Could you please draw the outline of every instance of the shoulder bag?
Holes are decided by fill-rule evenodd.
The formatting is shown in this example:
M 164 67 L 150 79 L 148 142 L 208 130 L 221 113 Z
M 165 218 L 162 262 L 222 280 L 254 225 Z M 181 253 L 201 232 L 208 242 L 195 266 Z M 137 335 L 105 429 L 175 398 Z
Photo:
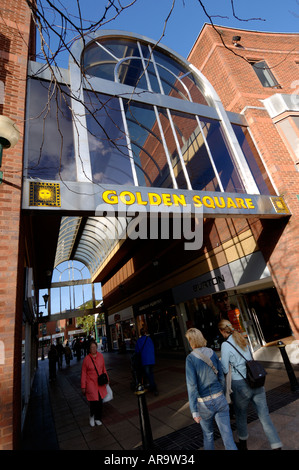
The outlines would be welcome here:
M 94 362 L 91 356 L 90 357 L 92 361 L 98 376 L 98 385 L 102 386 L 108 384 L 108 378 L 106 373 L 100 374 L 98 372 Z
M 245 360 L 246 368 L 246 378 L 239 372 L 237 368 L 234 368 L 243 378 L 247 383 L 249 387 L 255 389 L 263 386 L 265 382 L 266 375 L 267 373 L 260 362 L 253 359 L 247 360 L 233 344 L 228 341 L 226 342 L 231 345 L 243 358 Z
M 194 351 L 194 349 L 191 354 L 192 354 L 199 358 L 204 362 L 211 367 L 215 374 L 218 375 L 218 371 L 211 360 L 211 359 L 206 356 L 198 351 Z

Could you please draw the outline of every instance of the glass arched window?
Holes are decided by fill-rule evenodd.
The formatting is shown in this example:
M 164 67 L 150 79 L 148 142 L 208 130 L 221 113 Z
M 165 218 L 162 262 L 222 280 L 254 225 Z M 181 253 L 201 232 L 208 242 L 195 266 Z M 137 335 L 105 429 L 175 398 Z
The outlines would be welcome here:
M 104 38 L 103 40 L 97 40 L 88 45 L 83 54 L 82 59 L 82 66 L 85 74 L 113 81 L 142 89 L 208 105 L 208 103 L 201 90 L 192 71 L 172 58 L 167 56 L 155 48 L 153 50 L 149 44 L 145 45 L 139 41 L 135 42 L 123 39 Z
M 120 33 L 101 32 L 93 37 L 77 55 L 84 78 L 82 90 L 84 97 L 84 122 L 82 126 L 87 128 L 91 178 L 94 184 L 112 184 L 234 192 L 259 192 L 260 171 L 258 165 L 255 170 L 258 174 L 254 174 L 240 145 L 232 126 L 217 99 L 217 95 L 205 79 L 186 61 L 168 49 L 154 43 L 146 38 Z
M 200 72 L 192 65 L 169 49 L 147 38 L 117 31 L 103 31 L 86 36 L 85 43 L 78 41 L 73 47 L 70 62 L 70 72 L 72 92 L 78 99 L 73 100 L 73 110 L 78 122 L 76 128 L 78 132 L 76 155 L 78 181 L 90 181 L 98 185 L 126 185 L 234 192 L 260 193 L 264 191 L 265 185 L 259 186 L 262 176 L 261 165 L 252 166 L 243 151 L 233 126 L 241 126 L 245 123 L 241 116 L 228 117 L 214 89 Z

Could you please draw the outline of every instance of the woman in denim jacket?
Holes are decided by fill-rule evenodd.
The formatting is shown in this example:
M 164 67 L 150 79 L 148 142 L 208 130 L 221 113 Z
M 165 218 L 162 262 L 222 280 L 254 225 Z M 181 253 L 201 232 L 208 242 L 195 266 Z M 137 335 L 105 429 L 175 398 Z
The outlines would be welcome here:
M 223 342 L 221 348 L 221 361 L 224 373 L 228 373 L 230 364 L 232 370 L 231 380 L 232 398 L 236 419 L 236 424 L 239 441 L 237 445 L 239 450 L 247 450 L 248 429 L 247 422 L 248 406 L 251 401 L 256 410 L 264 431 L 273 450 L 280 450 L 282 446 L 279 436 L 270 417 L 264 387 L 259 387 L 255 389 L 250 388 L 245 379 L 246 375 L 246 364 L 245 357 L 248 360 L 252 359 L 247 341 L 241 333 L 234 329 L 231 323 L 227 320 L 222 319 L 218 326 L 219 330 L 226 341 Z M 244 356 L 243 358 L 237 351 L 238 351 Z M 230 342 L 234 347 L 229 344 Z
M 229 406 L 224 395 L 225 380 L 221 364 L 217 356 L 213 350 L 206 347 L 207 342 L 200 331 L 195 328 L 191 328 L 186 332 L 186 336 L 193 351 L 186 357 L 186 378 L 190 409 L 193 417 L 196 423 L 200 423 L 203 432 L 204 446 L 204 450 L 214 450 L 214 419 L 215 419 L 223 441 L 226 450 L 238 450 L 234 441 L 230 423 Z M 202 358 L 198 357 L 198 353 Z

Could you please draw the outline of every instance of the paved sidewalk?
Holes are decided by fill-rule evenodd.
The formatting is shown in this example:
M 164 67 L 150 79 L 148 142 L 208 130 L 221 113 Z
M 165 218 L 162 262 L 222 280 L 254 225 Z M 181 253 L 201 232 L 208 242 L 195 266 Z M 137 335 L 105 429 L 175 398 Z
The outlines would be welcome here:
M 80 377 L 82 361 L 72 360 L 69 369 L 63 363 L 63 369 L 57 372 L 57 380 L 53 383 L 48 382 L 48 360 L 40 361 L 34 384 L 27 418 L 24 430 L 22 446 L 23 450 L 87 450 L 126 451 L 142 449 L 138 398 L 131 388 L 130 354 L 104 353 L 105 362 L 114 394 L 114 400 L 104 405 L 103 425 L 92 428 L 89 424 L 89 406 L 80 389 Z M 155 396 L 149 392 L 145 394 L 155 449 L 162 451 L 193 451 L 203 449 L 201 427 L 193 421 L 189 408 L 185 378 L 185 359 L 172 357 L 158 357 L 155 369 L 155 377 L 159 390 L 159 395 Z M 271 416 L 284 445 L 283 450 L 299 450 L 299 391 L 292 393 L 288 376 L 283 364 L 268 364 L 267 369 L 266 389 Z M 259 421 L 252 409 L 249 415 L 249 433 L 248 446 L 250 450 L 269 450 L 270 448 Z M 220 451 L 224 448 L 216 429 L 215 436 L 215 448 Z M 299 380 L 299 370 L 297 366 L 294 371 Z M 232 419 L 232 428 L 235 435 L 235 425 Z

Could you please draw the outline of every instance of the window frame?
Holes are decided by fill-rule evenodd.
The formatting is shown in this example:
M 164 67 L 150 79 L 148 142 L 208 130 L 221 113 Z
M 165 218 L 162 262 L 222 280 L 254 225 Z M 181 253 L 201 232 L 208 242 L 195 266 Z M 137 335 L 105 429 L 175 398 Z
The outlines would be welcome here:
M 133 38 L 135 42 L 146 43 L 153 48 L 156 43 L 148 38 L 140 35 L 134 35 L 121 31 L 102 31 L 94 32 L 86 36 L 84 45 L 82 40 L 78 40 L 73 46 L 69 64 L 72 92 L 82 96 L 83 89 L 92 89 L 97 92 L 109 95 L 126 97 L 130 99 L 148 104 L 182 112 L 193 114 L 199 117 L 205 117 L 214 119 L 220 122 L 228 146 L 231 153 L 234 165 L 245 190 L 245 192 L 252 194 L 259 194 L 259 191 L 231 125 L 231 117 L 225 111 L 220 99 L 212 86 L 209 82 L 193 65 L 170 49 L 159 44 L 159 50 L 187 68 L 195 74 L 198 82 L 201 86 L 203 95 L 208 99 L 209 106 L 204 105 L 190 101 L 184 100 L 161 94 L 153 93 L 142 89 L 134 88 L 130 86 L 95 77 L 82 78 L 81 71 L 78 66 L 81 62 L 82 53 L 89 44 L 99 39 L 108 37 L 122 39 Z M 81 128 L 87 133 L 86 123 L 83 116 Z M 133 169 L 134 185 L 139 187 L 136 174 Z M 188 175 L 186 174 L 188 189 L 192 190 Z M 240 115 L 234 115 L 234 119 L 238 116 L 237 121 L 241 124 L 242 118 Z M 78 116 L 82 116 L 83 113 L 79 111 Z M 172 187 L 176 188 L 175 181 Z M 184 159 L 180 156 L 182 164 Z M 224 192 L 223 187 L 220 192 Z M 84 142 L 88 141 L 85 137 Z M 222 179 L 216 174 L 220 180 Z
M 264 88 L 269 88 L 280 89 L 282 88 L 266 61 L 267 60 L 261 59 L 251 59 L 250 58 L 249 63 L 254 71 L 256 76 L 259 80 L 259 81 Z M 261 63 L 266 64 L 262 67 L 258 67 L 258 64 L 263 64 Z M 269 84 L 264 83 L 263 79 L 268 83 Z M 270 80 L 272 80 L 272 85 L 270 81 Z M 266 71 L 267 73 L 269 76 L 266 75 Z M 257 72 L 260 71 L 260 73 Z

